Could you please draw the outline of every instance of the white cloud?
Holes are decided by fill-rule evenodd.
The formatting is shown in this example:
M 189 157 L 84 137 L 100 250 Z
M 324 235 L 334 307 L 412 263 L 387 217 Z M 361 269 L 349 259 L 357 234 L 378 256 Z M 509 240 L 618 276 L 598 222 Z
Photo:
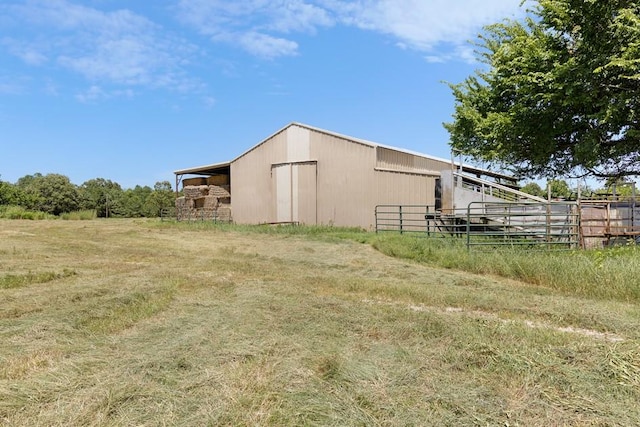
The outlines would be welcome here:
M 238 44 L 250 53 L 266 58 L 273 58 L 281 56 L 291 56 L 297 54 L 298 45 L 296 42 L 283 38 L 274 37 L 269 35 L 257 32 L 249 32 L 239 35 L 237 38 Z
M 430 55 L 426 55 L 428 56 L 425 56 L 425 60 L 430 63 L 443 63 L 447 61 L 447 56 Z
M 133 90 L 129 89 L 118 90 L 108 91 L 97 85 L 93 85 L 85 91 L 77 94 L 76 97 L 77 100 L 83 103 L 92 103 L 98 101 L 106 100 L 116 98 L 130 98 L 134 96 Z
M 10 95 L 14 95 L 22 93 L 24 89 L 24 78 L 18 79 L 13 78 L 9 76 L 0 75 L 0 94 Z
M 442 42 L 455 45 L 464 43 L 471 38 L 485 25 L 496 22 L 505 18 L 518 16 L 524 12 L 520 7 L 521 0 L 369 0 L 346 1 L 327 0 L 323 3 L 335 10 L 340 15 L 342 23 L 394 36 L 401 42 L 414 49 L 429 51 Z
M 37 66 L 43 64 L 48 61 L 48 57 L 42 51 L 42 45 L 39 43 L 33 43 L 25 42 L 8 37 L 5 37 L 0 40 L 0 45 L 5 47 L 11 54 L 19 58 L 29 65 Z
M 430 59 L 447 60 L 454 58 L 469 60 L 469 49 L 463 48 L 469 39 L 473 39 L 483 26 L 507 18 L 516 18 L 524 15 L 524 8 L 520 7 L 521 0 L 237 0 L 232 2 L 227 0 L 180 0 L 178 9 L 180 19 L 214 41 L 232 43 L 253 54 L 270 58 L 296 54 L 299 48 L 292 34 L 300 32 L 313 33 L 322 27 L 342 25 L 385 34 L 393 38 L 399 47 L 425 52 Z M 439 53 L 434 51 L 444 45 L 451 52 Z
M 271 23 L 267 24 L 267 28 L 271 30 L 287 33 L 292 32 L 305 32 L 314 33 L 317 27 L 326 27 L 334 25 L 334 20 L 330 11 L 321 7 L 302 1 L 279 1 L 280 5 L 270 10 L 270 14 L 272 17 Z
M 297 32 L 314 33 L 320 27 L 331 26 L 334 22 L 330 10 L 303 0 L 243 0 L 231 2 L 226 0 L 179 0 L 179 15 L 182 22 L 193 27 L 199 32 L 217 42 L 221 41 L 238 46 L 250 53 L 262 57 L 270 58 L 297 55 L 298 43 L 283 35 Z
M 87 103 L 98 100 L 105 99 L 109 98 L 108 94 L 99 86 L 94 85 L 85 91 L 85 92 L 77 94 L 76 97 L 80 102 Z
M 74 3 L 67 0 L 32 0 L 0 6 L 0 11 L 21 25 L 21 31 L 11 39 L 5 38 L 3 43 L 11 54 L 32 65 L 41 65 L 50 60 L 59 66 L 79 73 L 95 84 L 140 85 L 151 87 L 187 88 L 198 86 L 186 77 L 183 66 L 197 50 L 194 46 L 177 37 L 173 37 L 156 24 L 145 17 L 124 9 L 107 12 Z M 38 37 L 34 34 L 47 35 Z

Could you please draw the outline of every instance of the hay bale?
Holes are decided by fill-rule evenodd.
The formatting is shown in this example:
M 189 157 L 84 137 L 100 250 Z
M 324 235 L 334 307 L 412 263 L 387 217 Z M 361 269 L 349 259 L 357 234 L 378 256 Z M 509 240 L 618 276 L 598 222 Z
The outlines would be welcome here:
M 217 176 L 212 176 L 206 179 L 206 184 L 211 186 L 212 185 L 218 185 L 216 186 L 224 185 L 228 185 L 229 183 L 229 175 L 215 175 Z
M 214 196 L 218 198 L 229 198 L 231 197 L 230 190 L 230 186 L 226 185 L 221 186 L 215 185 L 210 185 L 208 188 L 208 192 L 209 196 Z
M 220 205 L 217 210 L 217 220 L 223 222 L 231 222 L 232 218 L 232 214 L 231 207 L 230 205 Z
M 183 188 L 185 188 L 189 186 L 194 186 L 207 185 L 207 178 L 203 177 L 198 177 L 194 178 L 185 179 L 181 182 L 183 183 Z
M 219 200 L 217 197 L 213 196 L 205 196 L 204 199 L 204 203 L 203 207 L 206 209 L 213 209 L 217 208 L 219 204 Z
M 175 204 L 176 208 L 181 209 L 189 209 L 194 207 L 194 203 L 192 199 L 188 199 L 185 197 L 180 197 L 176 199 Z
M 209 195 L 209 187 L 205 185 L 201 185 L 199 186 L 189 186 L 184 188 L 183 192 L 184 196 L 188 199 L 195 199 L 203 197 Z

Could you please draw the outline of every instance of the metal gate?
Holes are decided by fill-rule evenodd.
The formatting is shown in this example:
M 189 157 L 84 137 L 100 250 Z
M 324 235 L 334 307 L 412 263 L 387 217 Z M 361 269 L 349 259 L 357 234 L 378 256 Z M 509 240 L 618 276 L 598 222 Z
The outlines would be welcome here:
M 471 202 L 467 208 L 444 214 L 431 205 L 380 205 L 375 208 L 376 232 L 385 232 L 389 231 L 433 237 L 451 236 L 466 239 L 467 247 L 494 246 L 543 246 L 550 248 L 566 249 L 579 247 L 580 239 L 580 211 L 576 202 L 553 202 L 549 203 L 527 202 Z

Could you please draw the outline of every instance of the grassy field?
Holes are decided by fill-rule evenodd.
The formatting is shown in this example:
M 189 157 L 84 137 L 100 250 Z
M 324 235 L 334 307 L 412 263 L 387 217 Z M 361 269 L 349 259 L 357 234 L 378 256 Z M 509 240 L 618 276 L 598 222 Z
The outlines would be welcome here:
M 482 275 L 430 267 L 416 261 L 388 256 L 373 248 L 398 253 L 397 241 L 345 234 L 259 232 L 250 228 L 199 227 L 144 220 L 33 221 L 0 219 L 0 426 L 241 426 L 245 425 L 392 426 L 466 425 L 491 426 L 634 426 L 640 418 L 640 312 L 636 298 L 603 297 L 597 293 L 497 277 L 495 270 Z

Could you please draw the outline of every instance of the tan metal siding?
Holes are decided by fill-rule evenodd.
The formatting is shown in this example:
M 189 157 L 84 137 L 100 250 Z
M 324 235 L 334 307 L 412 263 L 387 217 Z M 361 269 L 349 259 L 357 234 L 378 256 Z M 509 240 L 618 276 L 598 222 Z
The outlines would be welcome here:
M 292 126 L 286 131 L 287 139 L 287 162 L 302 162 L 310 160 L 310 132 L 308 129 L 296 126 Z
M 451 168 L 451 163 L 428 158 L 383 147 L 376 147 L 376 167 L 383 169 L 410 172 L 420 172 L 437 173 L 442 170 Z
M 292 125 L 268 139 L 231 163 L 232 201 L 235 221 L 239 223 L 257 223 L 287 221 L 297 221 L 309 224 L 332 224 L 338 226 L 358 226 L 370 229 L 375 226 L 375 206 L 379 204 L 435 204 L 435 177 L 423 174 L 450 167 L 447 163 L 370 145 L 327 133 Z M 379 168 L 400 170 L 404 173 L 384 171 Z M 420 170 L 422 174 L 406 172 Z
M 375 178 L 377 191 L 376 204 L 412 204 L 431 205 L 435 204 L 435 181 L 436 177 L 424 175 L 394 172 L 376 171 Z
M 286 131 L 274 136 L 269 140 L 232 162 L 231 167 L 231 190 L 234 221 L 243 224 L 252 224 L 270 222 L 277 222 L 275 206 L 273 201 L 276 196 L 272 192 L 271 165 L 286 162 L 287 154 L 287 142 Z
M 317 167 L 316 163 L 303 163 L 292 165 L 292 184 L 293 192 L 292 196 L 293 212 L 293 221 L 309 225 L 313 225 L 317 224 L 317 184 L 316 180 L 317 176 Z
M 291 222 L 293 214 L 292 195 L 292 173 L 290 164 L 283 164 L 272 167 L 272 176 L 273 184 L 272 188 L 275 202 L 275 222 Z
M 374 196 L 375 192 L 373 185 L 375 158 L 375 148 L 331 135 L 315 131 L 311 131 L 310 139 L 311 143 L 311 156 L 317 159 L 317 212 L 319 224 L 332 224 L 338 226 L 360 226 L 368 228 L 371 223 Z
M 316 165 L 313 161 L 306 163 L 286 163 L 272 166 L 272 194 L 274 194 L 275 221 L 271 222 L 296 222 L 311 225 L 316 225 Z

